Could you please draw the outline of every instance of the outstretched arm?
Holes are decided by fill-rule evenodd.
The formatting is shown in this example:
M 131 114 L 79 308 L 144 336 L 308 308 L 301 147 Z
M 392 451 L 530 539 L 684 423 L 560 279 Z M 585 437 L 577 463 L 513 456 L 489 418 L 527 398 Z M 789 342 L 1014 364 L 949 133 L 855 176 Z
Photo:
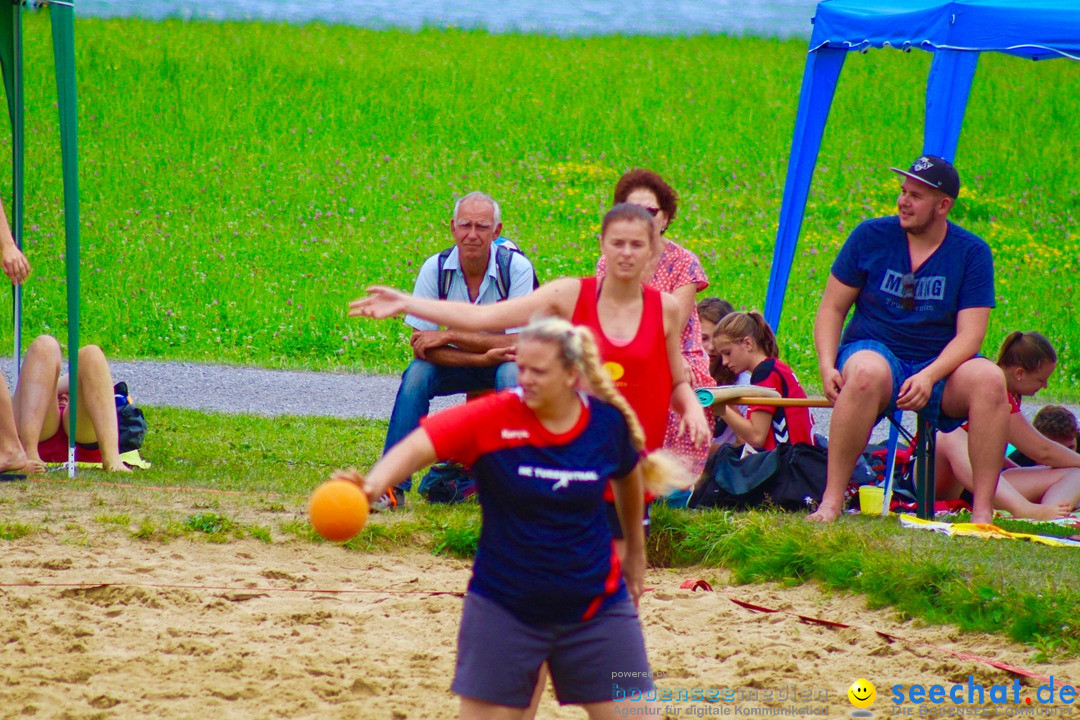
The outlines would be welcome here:
M 358 484 L 370 500 L 381 497 L 389 488 L 401 479 L 433 463 L 437 459 L 434 447 L 424 428 L 417 428 L 390 449 L 369 471 L 365 476 L 355 470 L 339 470 L 332 475 L 333 479 L 347 480 Z
M 526 296 L 500 302 L 480 305 L 415 297 L 385 286 L 368 287 L 369 296 L 350 302 L 349 316 L 381 319 L 404 313 L 409 313 L 440 325 L 468 331 L 497 331 L 527 324 L 534 315 L 543 314 L 570 318 L 580 287 L 580 279 L 567 278 L 548 283 Z
M 679 324 L 680 313 L 677 299 L 669 294 L 663 294 L 664 332 L 668 358 L 673 384 L 671 398 L 671 408 L 681 417 L 680 433 L 686 432 L 695 445 L 703 445 L 711 439 L 712 435 L 702 407 L 688 381 L 684 369 L 685 365 L 680 346 L 680 340 L 682 328 Z
M 859 293 L 859 288 L 846 285 L 830 273 L 819 307 L 814 327 L 814 340 L 817 353 L 824 395 L 834 403 L 843 387 L 843 380 L 840 370 L 835 368 L 843 324 Z
M 1080 467 L 1080 455 L 1064 446 L 1048 438 L 1041 433 L 1020 413 L 1014 413 L 1009 416 L 1008 437 L 1009 441 L 1025 455 L 1037 464 L 1055 468 Z

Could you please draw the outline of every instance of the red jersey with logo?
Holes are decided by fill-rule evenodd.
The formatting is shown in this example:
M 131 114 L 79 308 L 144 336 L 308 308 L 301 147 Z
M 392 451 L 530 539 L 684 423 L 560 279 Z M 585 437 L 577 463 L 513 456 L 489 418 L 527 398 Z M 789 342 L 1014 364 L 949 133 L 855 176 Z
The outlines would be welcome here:
M 610 404 L 582 394 L 582 412 L 575 426 L 561 435 L 548 431 L 525 405 L 518 389 L 492 394 L 422 419 L 421 424 L 441 460 L 455 460 L 472 467 L 478 479 L 478 496 L 482 511 L 481 535 L 469 590 L 498 603 L 526 623 L 563 623 L 589 619 L 610 602 L 628 596 L 605 513 L 603 494 L 609 479 L 627 476 L 639 461 L 622 414 Z
M 772 414 L 771 429 L 761 450 L 772 450 L 780 443 L 801 443 L 814 444 L 813 434 L 814 424 L 809 408 L 789 407 L 775 407 L 760 405 L 747 405 L 746 418 L 756 411 L 764 411 Z M 806 394 L 790 368 L 776 358 L 768 358 L 751 371 L 751 384 L 775 389 L 782 398 L 807 398 Z
M 609 339 L 602 330 L 598 316 L 597 307 L 599 282 L 596 277 L 581 278 L 581 287 L 571 320 L 576 325 L 582 325 L 592 329 L 604 365 L 615 385 L 637 415 L 646 436 L 646 452 L 661 449 L 665 436 L 673 382 L 663 324 L 663 309 L 661 293 L 642 285 L 644 303 L 642 315 L 636 335 L 629 343 L 619 344 Z

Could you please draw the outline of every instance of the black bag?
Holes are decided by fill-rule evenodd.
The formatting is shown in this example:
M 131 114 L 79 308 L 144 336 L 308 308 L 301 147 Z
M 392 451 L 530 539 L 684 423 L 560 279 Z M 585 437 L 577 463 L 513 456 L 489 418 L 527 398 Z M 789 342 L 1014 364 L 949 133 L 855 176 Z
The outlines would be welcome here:
M 147 428 L 147 422 L 143 411 L 131 403 L 128 398 L 128 388 L 125 382 L 120 382 L 114 385 L 114 392 L 117 405 L 118 440 L 120 454 L 142 448 Z
M 740 509 L 770 504 L 785 510 L 794 511 L 816 508 L 822 497 L 826 484 L 827 451 L 823 448 L 803 443 L 781 443 L 776 449 L 741 457 L 741 448 L 729 445 L 722 446 L 709 457 L 703 473 L 688 504 L 689 508 L 706 507 L 722 507 Z
M 429 503 L 442 504 L 457 504 L 465 501 L 476 493 L 477 485 L 476 479 L 460 464 L 449 462 L 439 462 L 432 465 L 422 478 L 418 487 L 419 494 L 427 499 Z

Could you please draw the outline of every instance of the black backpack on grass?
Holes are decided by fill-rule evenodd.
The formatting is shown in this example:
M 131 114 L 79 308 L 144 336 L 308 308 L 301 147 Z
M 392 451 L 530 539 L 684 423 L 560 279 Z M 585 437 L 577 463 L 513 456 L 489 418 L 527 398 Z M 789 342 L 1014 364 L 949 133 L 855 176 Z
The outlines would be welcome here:
M 148 426 L 146 419 L 142 410 L 131 403 L 128 397 L 129 393 L 126 383 L 122 381 L 114 385 L 114 391 L 117 407 L 118 436 L 119 452 L 123 453 L 142 448 Z
M 780 443 L 775 449 L 741 457 L 741 448 L 726 444 L 712 453 L 688 503 L 689 508 L 719 507 L 739 509 L 768 505 L 790 511 L 813 509 L 820 503 L 826 484 L 827 451 L 823 448 L 805 443 Z

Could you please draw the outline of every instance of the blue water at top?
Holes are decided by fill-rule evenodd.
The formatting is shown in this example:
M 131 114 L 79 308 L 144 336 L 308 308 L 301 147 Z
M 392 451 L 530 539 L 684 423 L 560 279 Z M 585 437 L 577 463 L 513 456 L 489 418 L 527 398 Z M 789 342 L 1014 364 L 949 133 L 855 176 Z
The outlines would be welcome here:
M 520 32 L 572 36 L 607 35 L 684 35 L 717 34 L 775 37 L 809 37 L 816 0 L 640 0 L 634 3 L 617 0 L 75 0 L 75 9 L 78 16 L 202 19 L 299 23 L 322 22 L 380 29 L 391 28 L 418 29 L 425 26 L 482 29 L 496 33 Z

